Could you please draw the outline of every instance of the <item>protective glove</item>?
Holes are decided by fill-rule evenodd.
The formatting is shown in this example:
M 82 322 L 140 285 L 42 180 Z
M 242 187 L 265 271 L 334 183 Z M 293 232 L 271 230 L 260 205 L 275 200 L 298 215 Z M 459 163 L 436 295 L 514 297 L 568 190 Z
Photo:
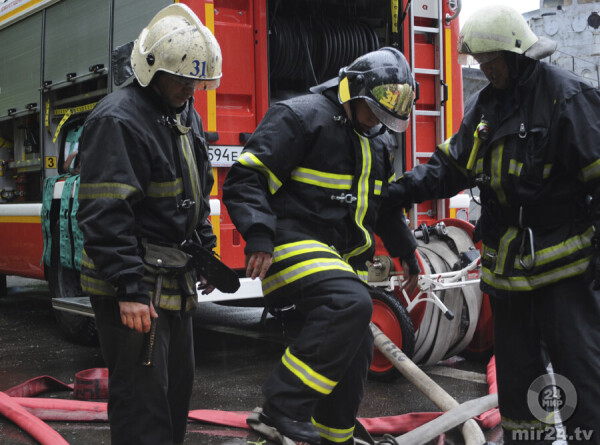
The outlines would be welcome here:
M 403 208 L 409 208 L 413 203 L 413 198 L 408 186 L 404 180 L 402 178 L 388 185 L 388 201 L 395 206 Z

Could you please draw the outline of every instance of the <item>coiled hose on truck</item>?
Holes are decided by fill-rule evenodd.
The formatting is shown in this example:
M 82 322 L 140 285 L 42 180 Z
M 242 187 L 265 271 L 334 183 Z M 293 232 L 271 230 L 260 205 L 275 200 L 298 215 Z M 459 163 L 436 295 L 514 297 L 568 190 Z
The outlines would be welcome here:
M 464 350 L 472 340 L 477 324 L 482 303 L 482 293 L 478 285 L 466 285 L 466 286 L 438 291 L 435 293 L 453 315 L 450 319 L 433 303 L 427 301 L 424 315 L 415 335 L 415 350 L 412 360 L 424 366 L 435 364 L 442 360 L 453 356 Z M 474 244 L 469 234 L 462 228 L 443 225 L 442 233 L 432 235 L 426 239 L 418 240 L 418 252 L 422 260 L 425 275 L 444 273 L 460 268 L 462 253 L 476 250 Z

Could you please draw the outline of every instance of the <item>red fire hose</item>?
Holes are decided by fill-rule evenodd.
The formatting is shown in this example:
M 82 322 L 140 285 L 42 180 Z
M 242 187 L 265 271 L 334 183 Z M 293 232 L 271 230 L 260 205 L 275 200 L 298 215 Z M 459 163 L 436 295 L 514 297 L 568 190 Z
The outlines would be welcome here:
M 42 420 L 67 422 L 80 421 L 86 422 L 107 421 L 106 403 L 89 401 L 89 399 L 108 398 L 107 372 L 105 367 L 77 372 L 74 385 L 69 385 L 48 376 L 42 376 L 31 380 L 0 393 L 0 415 L 6 417 L 20 427 L 43 445 L 68 445 L 64 438 Z M 404 434 L 441 416 L 443 412 L 423 412 L 394 416 L 358 419 L 370 434 L 378 435 L 391 434 Z M 219 425 L 247 429 L 246 419 L 251 412 L 232 412 L 213 410 L 190 410 L 188 419 Z M 500 422 L 500 415 L 497 408 L 488 411 L 474 418 L 482 429 L 486 430 L 496 427 Z M 46 391 L 72 390 L 75 397 L 87 400 L 71 400 L 48 398 L 31 398 Z M 497 392 L 495 361 L 493 356 L 487 367 L 487 377 L 490 395 Z
M 69 445 L 62 436 L 52 428 L 34 415 L 30 413 L 11 397 L 0 391 L 0 414 L 9 419 L 28 433 L 42 445 Z

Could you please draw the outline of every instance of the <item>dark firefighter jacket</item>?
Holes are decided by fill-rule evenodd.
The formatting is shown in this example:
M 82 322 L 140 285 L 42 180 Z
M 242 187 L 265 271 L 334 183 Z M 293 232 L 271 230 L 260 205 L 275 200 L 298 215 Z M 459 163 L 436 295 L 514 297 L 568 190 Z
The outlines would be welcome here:
M 111 94 L 99 102 L 85 123 L 80 146 L 82 165 L 78 217 L 79 225 L 84 235 L 84 253 L 82 259 L 82 288 L 91 295 L 111 295 L 132 301 L 149 302 L 149 295 L 153 294 L 153 276 L 145 271 L 140 245 L 143 239 L 162 245 L 178 245 L 191 237 L 196 228 L 204 246 L 213 249 L 216 238 L 207 219 L 210 211 L 209 195 L 213 180 L 200 118 L 190 103 L 180 115 L 167 108 L 150 88 L 143 88 L 135 82 L 129 86 Z M 160 307 L 173 310 L 195 306 L 195 276 L 191 272 L 182 277 L 168 277 L 164 278 Z M 191 128 L 185 134 L 186 128 L 176 125 L 177 119 Z M 188 296 L 187 301 L 181 302 L 181 293 Z
M 414 202 L 450 196 L 467 187 L 479 186 L 482 206 L 479 230 L 482 238 L 482 287 L 484 291 L 500 296 L 511 291 L 527 291 L 585 273 L 592 254 L 591 239 L 599 223 L 600 175 L 600 92 L 572 74 L 542 62 L 531 61 L 520 77 L 514 91 L 507 95 L 488 86 L 481 91 L 465 114 L 460 130 L 438 148 L 428 164 L 416 167 L 401 178 L 399 201 L 405 193 Z
M 370 139 L 358 135 L 346 118 L 332 88 L 321 94 L 310 94 L 278 103 L 270 108 L 246 145 L 239 159 L 229 172 L 223 187 L 223 198 L 232 220 L 247 242 L 246 252 L 274 252 L 273 263 L 263 283 L 264 296 L 274 298 L 297 286 L 340 276 L 359 277 L 366 281 L 366 261 L 372 259 L 375 247 L 373 230 L 380 235 L 390 254 L 402 258 L 413 258 L 416 244 L 400 208 L 385 207 L 389 180 L 392 175 L 388 147 L 394 143 L 392 137 L 387 134 Z

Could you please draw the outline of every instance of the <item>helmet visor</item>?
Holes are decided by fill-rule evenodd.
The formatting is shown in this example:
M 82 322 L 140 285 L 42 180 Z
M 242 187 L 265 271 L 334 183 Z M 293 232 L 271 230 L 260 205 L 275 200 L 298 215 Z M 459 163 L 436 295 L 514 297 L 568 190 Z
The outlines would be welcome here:
M 408 128 L 409 120 L 409 115 L 403 118 L 396 116 L 385 110 L 371 99 L 367 99 L 366 102 L 370 109 L 383 125 L 384 125 L 390 130 L 396 132 L 404 132 Z
M 464 66 L 477 65 L 481 65 L 493 61 L 501 55 L 501 51 L 495 51 L 491 52 L 472 54 L 458 54 L 458 63 Z
M 186 88 L 192 88 L 195 90 L 213 90 L 217 88 L 220 83 L 220 79 L 207 80 L 187 77 L 179 75 L 172 75 L 173 80 L 179 84 Z
M 407 119 L 410 114 L 414 101 L 414 93 L 413 86 L 409 84 L 387 84 L 385 85 L 378 85 L 371 90 L 371 95 L 380 106 L 397 117 L 403 119 Z

